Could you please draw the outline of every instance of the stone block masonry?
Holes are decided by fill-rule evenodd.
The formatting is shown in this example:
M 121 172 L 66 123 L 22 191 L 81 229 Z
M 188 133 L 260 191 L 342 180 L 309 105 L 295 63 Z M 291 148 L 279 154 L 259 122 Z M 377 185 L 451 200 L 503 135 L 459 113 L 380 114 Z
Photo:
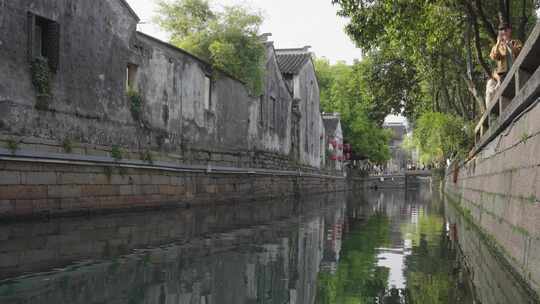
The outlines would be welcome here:
M 489 238 L 493 239 L 499 248 L 502 254 L 518 271 L 524 280 L 532 286 L 536 292 L 540 294 L 540 159 L 538 152 L 540 147 L 540 131 L 538 123 L 540 115 L 540 107 L 537 103 L 529 112 L 525 113 L 509 127 L 492 141 L 472 159 L 462 165 L 457 172 L 457 178 L 454 178 L 454 170 L 449 170 L 445 184 L 445 190 L 449 198 L 464 210 Z
M 455 170 L 449 170 L 445 182 L 445 191 L 449 198 L 470 216 L 475 224 L 490 238 L 494 240 L 503 255 L 518 271 L 524 280 L 531 285 L 536 292 L 540 294 L 540 224 L 540 156 L 538 152 L 540 148 L 540 127 L 537 122 L 540 115 L 540 107 L 537 103 L 529 112 L 525 113 L 508 128 L 487 145 L 476 157 L 465 163 L 460 167 L 457 173 L 457 178 L 454 177 Z
M 454 169 L 448 171 L 445 184 L 445 190 L 449 198 L 465 211 L 489 238 L 493 239 L 503 255 L 513 266 L 530 286 L 540 295 L 540 226 L 540 156 L 538 152 L 540 148 L 540 125 L 537 120 L 540 115 L 540 106 L 536 102 L 528 111 L 524 113 L 507 128 L 490 142 L 472 159 L 460 166 L 457 174 Z
M 540 63 L 538 55 L 540 51 L 540 24 L 537 24 L 498 91 L 495 98 L 495 102 L 483 116 L 477 126 L 476 145 L 465 162 L 448 167 L 445 183 L 445 192 L 451 200 L 496 247 L 524 282 L 529 285 L 533 291 L 540 295 L 540 152 Z
M 175 207 L 224 202 L 257 200 L 295 195 L 302 193 L 310 194 L 345 190 L 345 179 L 341 177 L 295 171 L 233 168 L 221 167 L 212 169 L 200 166 L 183 167 L 171 165 L 166 167 L 162 164 L 153 166 L 126 162 L 104 163 L 58 161 L 30 160 L 21 158 L 20 160 L 0 160 L 0 219 L 6 220 L 28 218 L 71 215 L 151 208 Z

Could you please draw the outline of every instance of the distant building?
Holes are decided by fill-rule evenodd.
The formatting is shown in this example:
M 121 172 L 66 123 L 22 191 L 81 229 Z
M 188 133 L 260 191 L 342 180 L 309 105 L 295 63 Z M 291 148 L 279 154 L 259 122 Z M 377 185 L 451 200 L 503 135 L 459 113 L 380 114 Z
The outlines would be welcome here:
M 391 159 L 387 162 L 386 167 L 386 171 L 390 173 L 401 172 L 407 169 L 407 165 L 409 164 L 412 158 L 411 153 L 407 151 L 403 148 L 403 142 L 405 138 L 409 132 L 408 125 L 406 121 L 396 122 L 385 121 L 383 127 L 392 131 L 393 133 L 389 143 L 391 155 Z
M 343 170 L 343 163 L 346 159 L 344 152 L 344 147 L 343 136 L 340 117 L 340 113 L 323 113 L 323 119 L 325 131 L 325 141 L 327 144 L 327 161 L 326 163 L 328 168 L 339 170 Z
M 324 159 L 324 129 L 321 118 L 320 109 L 320 93 L 314 65 L 312 58 L 312 54 L 309 50 L 311 47 L 307 46 L 303 48 L 281 49 L 276 49 L 276 55 L 280 70 L 287 85 L 294 99 L 293 106 L 293 110 L 297 114 L 293 116 L 292 127 L 293 131 L 292 138 L 293 145 L 298 141 L 298 145 L 292 147 L 292 151 L 302 163 L 310 165 L 314 167 L 320 167 Z

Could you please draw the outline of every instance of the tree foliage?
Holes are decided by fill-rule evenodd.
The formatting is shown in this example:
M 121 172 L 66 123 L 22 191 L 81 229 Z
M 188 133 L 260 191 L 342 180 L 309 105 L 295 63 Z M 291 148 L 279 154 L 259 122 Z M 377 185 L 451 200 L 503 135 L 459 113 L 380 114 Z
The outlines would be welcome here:
M 438 112 L 424 112 L 417 121 L 412 138 L 408 138 L 404 144 L 405 148 L 418 150 L 420 159 L 423 164 L 428 165 L 443 166 L 446 159 L 451 159 L 465 156 L 471 143 L 472 125 L 466 123 L 462 118 L 449 114 L 445 114 Z
M 383 163 L 390 158 L 390 151 L 388 145 L 391 135 L 389 131 L 381 128 L 382 123 L 386 114 L 386 110 L 377 108 L 373 101 L 372 89 L 368 87 L 369 72 L 374 69 L 369 60 L 358 62 L 351 66 L 343 62 L 332 65 L 325 59 L 316 59 L 315 64 L 321 95 L 321 108 L 326 112 L 340 112 L 345 140 L 352 145 L 354 152 L 377 163 Z
M 324 304 L 335 304 L 348 303 L 352 304 L 375 303 L 381 291 L 386 289 L 389 276 L 389 268 L 377 266 L 377 248 L 384 246 L 389 244 L 389 219 L 383 215 L 376 215 L 369 218 L 365 225 L 353 227 L 352 231 L 344 240 L 339 263 L 336 273 L 332 274 L 321 272 L 319 276 L 318 284 L 317 303 Z
M 228 73 L 247 84 L 254 94 L 260 94 L 262 90 L 264 71 L 265 49 L 259 37 L 259 30 L 263 20 L 260 12 L 252 11 L 242 6 L 227 6 L 219 10 L 212 9 L 210 0 L 159 0 L 158 5 L 158 14 L 156 21 L 162 28 L 171 34 L 171 43 L 211 63 L 215 67 Z
M 426 110 L 456 114 L 467 120 L 472 120 L 484 110 L 484 98 L 482 94 L 487 75 L 491 74 L 492 63 L 486 60 L 487 54 L 496 37 L 496 29 L 500 18 L 507 19 L 514 24 L 515 36 L 524 39 L 536 21 L 535 11 L 538 7 L 538 0 L 511 1 L 507 0 L 443 0 L 427 1 L 405 0 L 333 0 L 339 7 L 339 14 L 351 18 L 346 31 L 359 47 L 379 60 L 379 66 L 393 66 L 402 70 L 400 74 L 392 73 L 382 73 L 380 77 L 373 79 L 375 85 L 380 84 L 388 92 L 392 92 L 404 106 L 406 115 L 413 120 Z M 385 105 L 385 97 L 376 100 Z
M 423 206 L 425 212 L 420 212 L 414 221 L 410 218 L 402 218 L 389 217 L 381 210 L 360 224 L 351 218 L 349 224 L 349 232 L 344 235 L 339 262 L 335 273 L 320 271 L 318 279 L 316 304 L 335 304 L 352 303 L 356 304 L 371 303 L 439 304 L 448 303 L 473 303 L 469 289 L 460 283 L 459 274 L 456 270 L 456 252 L 453 248 L 446 227 L 446 221 L 443 215 L 444 209 L 443 201 L 434 196 L 432 203 Z M 390 276 L 392 270 L 380 264 L 383 258 L 384 248 L 396 246 L 396 223 L 400 228 L 401 236 L 397 238 L 409 244 L 403 255 L 404 264 L 401 270 L 405 280 L 403 287 L 393 286 Z M 391 208 L 387 199 L 381 208 Z M 391 255 L 392 263 L 394 270 L 396 258 Z
M 539 6 L 539 0 L 440 0 L 428 1 L 406 0 L 332 0 L 338 7 L 338 14 L 350 19 L 345 31 L 364 52 L 367 58 L 373 61 L 373 71 L 368 74 L 368 87 L 372 88 L 373 107 L 387 113 L 403 111 L 420 134 L 429 146 L 418 146 L 423 153 L 424 162 L 438 162 L 443 157 L 458 155 L 464 149 L 462 145 L 471 141 L 447 133 L 444 128 L 449 126 L 457 130 L 465 129 L 469 122 L 473 122 L 485 111 L 484 90 L 486 82 L 495 64 L 486 58 L 497 37 L 497 27 L 501 19 L 513 25 L 513 37 L 524 41 L 536 22 L 536 10 Z M 449 116 L 437 116 L 434 112 L 445 113 Z M 425 129 L 430 123 L 433 130 Z M 450 140 L 452 144 L 445 146 Z

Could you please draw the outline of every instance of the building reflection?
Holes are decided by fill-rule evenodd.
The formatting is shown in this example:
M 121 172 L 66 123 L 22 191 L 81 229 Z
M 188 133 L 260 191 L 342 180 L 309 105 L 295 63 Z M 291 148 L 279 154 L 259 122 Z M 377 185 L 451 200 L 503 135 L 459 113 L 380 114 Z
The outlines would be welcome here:
M 233 206 L 221 206 L 139 214 L 109 216 L 83 220 L 78 227 L 76 219 L 63 219 L 45 223 L 7 225 L 0 228 L 7 237 L 2 248 L 3 254 L 18 257 L 15 267 L 3 267 L 3 278 L 19 276 L 15 279 L 6 279 L 0 283 L 0 303 L 187 303 L 191 304 L 284 303 L 313 304 L 317 293 L 317 281 L 319 270 L 334 267 L 339 259 L 340 244 L 345 208 L 345 195 L 339 193 L 292 201 L 281 200 Z M 50 256 L 34 253 L 34 260 L 28 258 L 27 253 L 45 249 L 53 252 Z M 21 241 L 28 236 L 42 239 L 40 245 Z M 53 249 L 58 239 L 62 240 L 61 249 Z M 20 277 L 22 269 L 34 274 Z
M 77 304 L 103 303 L 192 304 L 284 303 L 297 304 L 385 303 L 476 303 L 515 303 L 531 303 L 533 296 L 504 266 L 478 233 L 457 210 L 426 188 L 413 191 L 372 191 L 361 193 L 340 193 L 293 200 L 282 200 L 145 213 L 113 215 L 84 219 L 60 219 L 52 221 L 0 226 L 0 273 L 4 279 L 0 284 L 0 303 L 13 304 L 32 303 Z

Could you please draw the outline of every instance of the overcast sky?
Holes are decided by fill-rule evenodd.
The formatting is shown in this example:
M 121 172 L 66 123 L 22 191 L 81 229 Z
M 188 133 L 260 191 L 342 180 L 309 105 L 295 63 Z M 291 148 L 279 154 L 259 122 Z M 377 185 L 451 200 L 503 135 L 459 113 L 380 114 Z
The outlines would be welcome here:
M 356 48 L 343 29 L 346 23 L 345 19 L 336 16 L 336 8 L 331 5 L 331 0 L 213 0 L 217 4 L 224 5 L 241 3 L 250 7 L 262 10 L 265 17 L 265 21 L 261 29 L 263 33 L 273 33 L 272 39 L 278 48 L 302 47 L 308 45 L 312 46 L 312 51 L 319 57 L 326 57 L 333 62 L 344 60 L 351 64 L 354 59 L 361 57 L 361 51 Z M 155 10 L 155 0 L 127 0 L 141 19 L 139 30 L 165 41 L 169 37 L 157 27 L 150 23 Z

